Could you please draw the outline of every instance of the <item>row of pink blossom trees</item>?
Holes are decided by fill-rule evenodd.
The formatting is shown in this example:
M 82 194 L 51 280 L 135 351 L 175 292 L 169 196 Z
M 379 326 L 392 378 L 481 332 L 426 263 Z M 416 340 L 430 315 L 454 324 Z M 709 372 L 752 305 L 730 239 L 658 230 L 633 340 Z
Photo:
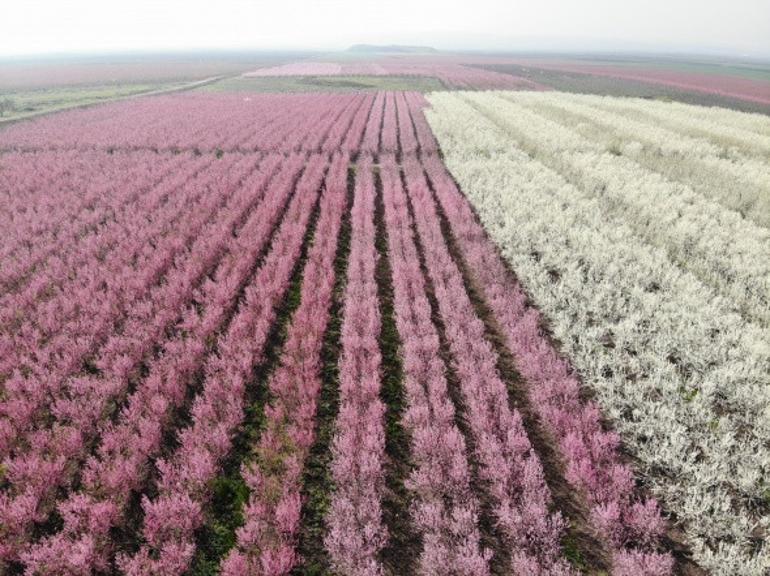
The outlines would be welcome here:
M 416 92 L 400 93 L 379 93 L 374 102 L 364 137 L 360 147 L 362 152 L 374 155 L 380 152 L 409 155 L 415 154 L 419 151 L 426 153 L 434 153 L 438 150 L 436 142 L 422 112 L 422 108 L 427 104 L 423 96 Z
M 670 554 L 659 552 L 665 525 L 656 502 L 638 497 L 632 470 L 620 457 L 620 440 L 617 434 L 603 430 L 599 408 L 593 402 L 581 400 L 578 377 L 541 331 L 542 320 L 537 310 L 527 305 L 526 295 L 504 266 L 501 258 L 477 221 L 467 201 L 459 191 L 439 158 L 425 158 L 424 166 L 435 190 L 436 196 L 458 242 L 462 254 L 502 329 L 519 371 L 524 378 L 532 405 L 543 425 L 559 446 L 567 480 L 588 501 L 591 524 L 611 551 L 614 576 L 666 576 L 672 573 L 673 561 Z M 422 168 L 415 165 L 410 169 L 418 173 Z
M 44 269 L 61 258 L 60 268 L 71 256 L 70 251 L 81 236 L 95 236 L 102 222 L 115 226 L 125 221 L 124 214 L 136 201 L 185 164 L 188 158 L 167 155 L 159 158 L 150 152 L 107 155 L 96 152 L 42 152 L 33 153 L 9 153 L 4 156 L 0 182 L 3 209 L 0 213 L 0 222 L 5 234 L 0 250 L 3 266 L 0 270 L 0 288 L 3 292 L 1 300 L 4 313 L 0 329 L 9 329 L 5 302 L 26 288 L 35 269 Z M 15 303 L 27 302 L 17 298 Z M 38 280 L 37 285 L 48 286 Z
M 244 511 L 244 524 L 237 532 L 237 544 L 222 564 L 222 576 L 245 576 L 251 574 L 278 576 L 286 574 L 299 562 L 295 547 L 300 522 L 302 478 L 304 464 L 315 437 L 316 413 L 321 383 L 321 349 L 328 322 L 335 277 L 333 265 L 343 216 L 347 202 L 347 178 L 349 158 L 345 155 L 338 155 L 332 161 L 321 201 L 320 217 L 303 274 L 300 304 L 293 315 L 279 365 L 268 381 L 270 402 L 265 411 L 265 424 L 252 458 L 243 467 L 242 473 L 250 492 Z
M 427 575 L 483 576 L 489 574 L 489 552 L 481 549 L 478 522 L 479 502 L 471 488 L 471 473 L 465 439 L 455 423 L 456 411 L 449 395 L 444 363 L 440 355 L 439 335 L 433 322 L 419 257 L 413 237 L 413 230 L 398 168 L 391 160 L 381 167 L 382 192 L 393 286 L 395 319 L 402 344 L 403 382 L 407 403 L 403 423 L 411 439 L 411 458 L 413 470 L 408 479 L 407 486 L 415 495 L 415 503 L 411 513 L 414 524 L 421 535 L 423 544 L 419 564 L 419 573 Z
M 375 94 L 358 93 L 306 94 L 257 94 L 243 97 L 231 94 L 193 94 L 159 97 L 115 104 L 100 108 L 76 110 L 37 120 L 22 127 L 9 127 L 0 134 L 0 151 L 66 151 L 70 157 L 74 151 L 84 152 L 93 150 L 171 152 L 194 150 L 200 153 L 223 152 L 285 152 L 298 151 L 331 153 L 340 150 L 353 154 L 360 151 L 375 154 L 380 151 L 414 153 L 418 144 L 409 134 L 399 142 L 399 132 L 412 134 L 412 122 L 424 136 L 419 142 L 428 142 L 430 131 L 420 110 L 426 103 L 420 93 L 379 92 Z M 183 121 L 193 115 L 197 122 Z
M 218 151 L 263 152 L 320 151 L 332 152 L 342 149 L 352 152 L 359 144 L 353 136 L 360 133 L 366 123 L 360 116 L 367 113 L 376 97 L 372 94 L 358 93 L 331 93 L 327 94 L 256 94 L 248 96 L 229 94 L 192 94 L 158 97 L 113 104 L 104 107 L 70 111 L 35 121 L 19 127 L 12 126 L 0 133 L 0 150 L 34 151 L 39 150 L 130 150 L 169 151 L 196 150 L 203 153 Z M 196 122 L 184 121 L 195 116 Z
M 416 162 L 408 161 L 404 168 L 404 176 L 414 215 L 414 223 L 445 330 L 454 370 L 458 377 L 468 425 L 474 440 L 475 456 L 479 464 L 479 476 L 487 485 L 493 504 L 492 508 L 503 545 L 510 552 L 511 572 L 538 575 L 565 575 L 575 573 L 562 556 L 560 542 L 566 524 L 559 514 L 550 512 L 551 497 L 539 458 L 531 445 L 519 413 L 510 407 L 507 388 L 497 371 L 498 355 L 485 337 L 485 327 L 476 314 L 464 285 L 460 271 L 450 255 L 424 174 Z
M 194 533 L 203 521 L 203 507 L 210 495 L 209 484 L 218 474 L 222 462 L 231 448 L 233 436 L 243 421 L 246 387 L 253 385 L 254 369 L 263 359 L 268 336 L 276 314 L 277 306 L 287 291 L 292 273 L 299 256 L 327 165 L 326 157 L 315 156 L 310 158 L 297 186 L 294 198 L 288 207 L 270 250 L 260 268 L 247 288 L 237 314 L 226 331 L 219 336 L 218 353 L 208 357 L 202 388 L 193 401 L 191 411 L 192 422 L 177 434 L 178 448 L 167 458 L 156 462 L 159 473 L 157 499 L 143 498 L 144 522 L 142 532 L 145 542 L 134 556 L 122 555 L 117 562 L 127 574 L 183 574 L 187 569 L 195 551 Z
M 142 492 L 149 465 L 162 449 L 162 438 L 172 423 L 174 411 L 181 407 L 219 331 L 224 328 L 238 302 L 238 295 L 249 280 L 254 264 L 270 240 L 272 230 L 280 219 L 304 160 L 297 156 L 288 160 L 278 157 L 267 158 L 261 165 L 258 175 L 248 181 L 237 194 L 241 198 L 215 222 L 211 234 L 201 236 L 195 243 L 198 261 L 218 262 L 212 278 L 203 283 L 189 302 L 180 308 L 184 313 L 171 338 L 162 344 L 162 354 L 147 362 L 148 375 L 137 382 L 135 389 L 126 400 L 116 422 L 102 427 L 96 455 L 88 459 L 82 474 L 81 490 L 70 494 L 58 507 L 65 520 L 64 530 L 51 539 L 40 542 L 28 556 L 30 566 L 45 565 L 57 557 L 62 566 L 69 566 L 85 557 L 98 566 L 108 561 L 110 549 L 108 531 L 113 526 L 123 526 L 127 503 L 133 491 Z M 242 204 L 245 198 L 252 207 L 264 194 L 264 201 L 253 211 Z M 162 306 L 154 309 L 161 316 L 174 311 Z M 88 549 L 90 553 L 77 556 L 65 551 Z M 265 195 L 268 184 L 274 193 Z
M 334 568 L 339 574 L 373 576 L 383 573 L 377 557 L 387 536 L 382 521 L 381 501 L 384 484 L 383 464 L 385 445 L 383 422 L 385 406 L 380 397 L 381 380 L 380 375 L 381 356 L 378 339 L 381 325 L 377 284 L 375 278 L 376 260 L 374 210 L 375 192 L 369 160 L 363 159 L 358 174 L 351 218 L 351 239 L 342 327 L 339 387 L 340 404 L 332 444 L 332 475 L 334 486 L 327 518 L 328 530 L 325 541 Z
M 130 311 L 123 320 L 123 331 L 114 334 L 102 350 L 96 363 L 101 371 L 88 377 L 76 377 L 66 382 L 52 410 L 55 419 L 50 429 L 39 425 L 33 450 L 19 453 L 13 461 L 23 462 L 28 472 L 35 471 L 23 478 L 14 478 L 11 487 L 22 496 L 21 502 L 29 506 L 36 501 L 36 506 L 30 510 L 34 518 L 44 518 L 53 503 L 51 499 L 59 487 L 66 487 L 79 471 L 79 466 L 99 436 L 104 440 L 111 426 L 109 422 L 117 407 L 124 404 L 125 395 L 134 383 L 140 389 L 147 381 L 142 381 L 138 371 L 143 364 L 148 362 L 155 348 L 163 346 L 164 336 L 173 326 L 175 331 L 186 329 L 184 311 L 196 301 L 200 301 L 201 291 L 206 289 L 205 277 L 214 270 L 221 270 L 224 257 L 231 248 L 233 234 L 248 232 L 248 223 L 265 211 L 261 208 L 249 217 L 280 159 L 272 158 L 263 162 L 258 172 L 246 179 L 244 171 L 232 170 L 210 192 L 210 201 L 222 206 L 213 218 L 211 211 L 197 211 L 198 206 L 190 205 L 191 213 L 207 222 L 187 251 L 178 258 L 164 281 Z M 18 498 L 8 502 L 10 513 L 17 508 Z M 276 218 L 279 211 L 278 207 L 273 209 Z
M 184 257 L 189 243 L 206 224 L 208 218 L 220 208 L 227 196 L 220 190 L 210 190 L 211 184 L 229 174 L 236 176 L 239 170 L 251 170 L 252 160 L 236 158 L 236 165 L 225 162 L 207 171 L 206 175 L 176 189 L 161 185 L 147 196 L 163 195 L 167 201 L 155 205 L 149 217 L 144 211 L 131 210 L 132 221 L 145 222 L 138 228 L 129 222 L 126 230 L 119 231 L 122 241 L 111 251 L 90 251 L 88 242 L 77 245 L 91 256 L 77 269 L 69 273 L 75 280 L 55 289 L 53 297 L 38 302 L 34 313 L 24 320 L 12 336 L 12 375 L 5 384 L 6 399 L 0 412 L 3 425 L 3 457 L 12 452 L 19 442 L 34 443 L 27 433 L 40 431 L 41 420 L 45 420 L 68 378 L 78 375 L 81 367 L 120 330 L 129 312 L 146 299 L 155 287 L 162 283 L 178 257 Z M 45 278 L 46 273 L 43 269 L 39 275 Z
M 11 217 L 8 225 L 27 239 L 8 251 L 3 267 L 6 283 L 0 301 L 0 340 L 2 348 L 9 352 L 0 359 L 0 374 L 7 377 L 16 369 L 28 374 L 36 372 L 36 365 L 56 357 L 57 352 L 41 353 L 41 347 L 54 348 L 66 343 L 60 329 L 70 321 L 87 317 L 83 302 L 95 307 L 115 284 L 136 286 L 140 278 L 132 261 L 142 256 L 148 241 L 163 243 L 170 223 L 184 214 L 178 199 L 170 199 L 190 178 L 189 174 L 181 178 L 171 177 L 169 173 L 175 167 L 195 169 L 196 164 L 170 162 L 168 157 L 158 159 L 166 175 L 152 174 L 154 170 L 132 169 L 132 160 L 147 161 L 144 155 L 122 158 L 117 165 L 106 161 L 103 154 L 92 153 L 95 164 L 104 167 L 108 181 L 88 178 L 90 168 L 82 167 L 69 174 L 60 174 L 58 184 L 44 178 L 34 183 L 42 189 L 48 188 L 51 197 L 80 206 L 80 212 L 61 218 L 57 215 L 58 209 L 51 201 L 46 205 L 34 205 L 35 198 L 30 198 L 31 208 L 17 208 L 26 218 Z M 19 157 L 17 169 L 30 170 L 36 168 L 37 158 Z M 89 322 L 74 328 L 87 331 L 95 323 Z M 102 298 L 81 300 L 81 294 L 98 295 Z M 55 162 L 59 154 L 40 153 Z M 71 193 L 71 188 L 80 188 L 80 194 Z M 194 199 L 197 189 L 188 192 Z M 146 221 L 148 210 L 152 210 L 150 219 Z M 39 219 L 39 228 L 31 223 Z M 40 238 L 33 243 L 30 237 Z

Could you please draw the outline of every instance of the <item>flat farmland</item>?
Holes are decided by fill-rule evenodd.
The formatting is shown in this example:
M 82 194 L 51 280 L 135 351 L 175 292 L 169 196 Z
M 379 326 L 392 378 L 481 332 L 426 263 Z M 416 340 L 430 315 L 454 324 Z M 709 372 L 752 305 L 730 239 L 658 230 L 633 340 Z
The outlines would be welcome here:
M 408 91 L 431 92 L 445 89 L 444 84 L 438 79 L 430 76 L 364 75 L 356 75 L 334 76 L 330 75 L 312 76 L 295 76 L 291 75 L 275 76 L 248 76 L 243 75 L 208 84 L 200 89 L 201 91 L 222 92 L 276 92 L 280 93 L 307 92 L 320 92 L 389 91 Z
M 604 60 L 587 56 L 582 58 L 487 58 L 475 60 L 474 64 L 490 71 L 515 75 L 555 90 L 602 95 L 612 95 L 676 101 L 707 106 L 717 106 L 767 114 L 770 109 L 770 69 L 765 62 L 750 63 L 681 61 L 674 59 L 619 58 Z
M 213 80 L 235 76 L 259 66 L 272 66 L 298 55 L 277 52 L 247 53 L 222 52 L 214 54 L 115 54 L 111 56 L 64 56 L 44 58 L 14 58 L 0 59 L 0 124 L 32 117 L 69 108 L 81 107 L 144 95 L 191 89 Z
M 406 57 L 383 57 L 366 60 L 355 59 L 341 63 L 312 60 L 293 62 L 271 67 L 263 67 L 257 70 L 243 74 L 244 78 L 287 78 L 320 77 L 328 78 L 357 76 L 433 78 L 439 81 L 447 89 L 520 89 L 535 90 L 542 87 L 528 79 L 510 74 L 506 74 L 466 65 L 465 58 L 418 56 Z
M 546 91 L 528 79 L 480 69 L 481 61 L 423 57 L 278 63 L 195 90 L 149 96 L 52 114 L 0 129 L 0 491 L 0 575 L 464 575 L 763 576 L 770 568 L 768 491 L 770 414 L 770 121 L 767 116 L 667 102 Z

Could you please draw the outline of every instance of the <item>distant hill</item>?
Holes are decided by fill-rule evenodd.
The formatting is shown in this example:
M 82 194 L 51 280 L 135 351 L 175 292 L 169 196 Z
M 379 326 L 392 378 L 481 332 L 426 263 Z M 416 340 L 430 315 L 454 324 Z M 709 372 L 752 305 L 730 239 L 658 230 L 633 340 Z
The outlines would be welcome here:
M 357 44 L 352 46 L 347 50 L 348 52 L 369 53 L 433 53 L 438 52 L 435 48 L 424 46 L 390 45 L 381 45 Z

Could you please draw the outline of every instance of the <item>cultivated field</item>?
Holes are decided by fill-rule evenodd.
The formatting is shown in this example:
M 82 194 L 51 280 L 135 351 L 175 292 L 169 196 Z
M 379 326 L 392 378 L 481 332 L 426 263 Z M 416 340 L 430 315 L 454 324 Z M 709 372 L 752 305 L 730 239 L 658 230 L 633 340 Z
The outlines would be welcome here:
M 85 106 L 138 96 L 183 90 L 206 84 L 212 80 L 236 76 L 257 66 L 268 66 L 283 62 L 298 55 L 277 52 L 255 53 L 223 53 L 209 54 L 117 54 L 110 56 L 65 56 L 45 58 L 0 58 L 0 124 L 11 122 L 69 108 Z
M 342 81 L 360 76 L 372 78 L 431 79 L 441 83 L 446 90 L 504 89 L 509 90 L 556 90 L 603 95 L 631 96 L 723 107 L 767 114 L 770 109 L 770 67 L 764 62 L 704 61 L 668 58 L 620 57 L 605 59 L 587 55 L 525 57 L 500 54 L 481 55 L 477 54 L 425 53 L 401 54 L 348 52 L 323 55 L 275 66 L 264 66 L 257 70 L 244 74 L 242 78 L 258 79 L 265 83 L 292 80 L 309 84 L 321 79 Z
M 770 119 L 766 116 L 656 101 L 549 92 L 524 78 L 483 69 L 489 59 L 412 56 L 285 63 L 181 93 L 156 95 L 58 113 L 0 129 L 0 390 L 0 575 L 310 575 L 763 576 L 770 570 L 770 450 Z
M 528 59 L 514 58 L 508 63 L 538 69 L 574 73 L 601 78 L 611 78 L 620 81 L 627 81 L 691 92 L 722 97 L 736 101 L 752 102 L 766 107 L 770 105 L 770 69 L 766 64 L 758 63 L 753 66 L 747 65 L 740 66 L 727 63 L 707 64 L 695 62 L 660 61 L 621 59 L 610 61 L 587 59 L 532 58 Z M 497 64 L 496 59 L 492 58 L 486 61 L 490 64 Z
M 446 89 L 522 89 L 535 90 L 541 87 L 530 80 L 509 74 L 500 73 L 462 64 L 463 59 L 453 59 L 418 56 L 410 57 L 380 58 L 369 61 L 356 61 L 343 63 L 314 61 L 291 63 L 273 67 L 265 67 L 243 75 L 249 78 L 284 77 L 319 77 L 354 76 L 436 78 Z

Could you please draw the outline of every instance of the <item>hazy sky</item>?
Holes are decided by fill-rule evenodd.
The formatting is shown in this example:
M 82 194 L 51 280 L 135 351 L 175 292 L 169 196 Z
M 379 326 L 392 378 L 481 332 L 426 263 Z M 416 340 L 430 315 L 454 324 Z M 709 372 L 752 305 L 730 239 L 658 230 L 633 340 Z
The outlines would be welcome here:
M 213 48 L 283 48 L 338 49 L 357 42 L 430 44 L 440 48 L 630 50 L 659 51 L 701 51 L 770 56 L 770 0 L 404 0 L 14 0 L 8 0 L 1 10 L 0 55 L 97 50 Z

